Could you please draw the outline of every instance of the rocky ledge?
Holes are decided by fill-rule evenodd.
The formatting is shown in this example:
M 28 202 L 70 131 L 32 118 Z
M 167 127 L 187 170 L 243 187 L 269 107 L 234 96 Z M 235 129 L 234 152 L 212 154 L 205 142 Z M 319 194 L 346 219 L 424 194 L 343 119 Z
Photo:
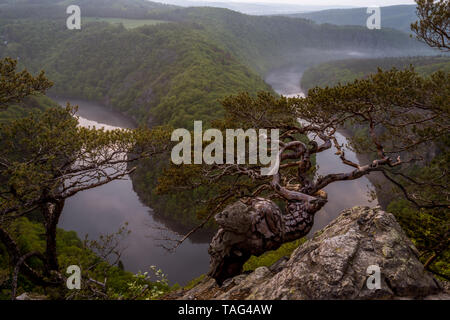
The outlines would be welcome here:
M 190 290 L 180 290 L 169 295 L 166 299 L 182 299 L 186 300 L 201 299 L 218 299 L 222 300 L 237 299 L 450 299 L 446 285 L 441 283 L 425 270 L 418 258 L 418 251 L 402 230 L 393 215 L 378 208 L 356 207 L 344 211 L 331 223 L 294 251 L 290 257 L 283 258 L 270 267 L 260 267 L 251 273 L 239 275 L 225 281 L 220 288 L 213 279 L 208 277 Z M 380 285 L 369 290 L 367 282 Z M 380 270 L 378 281 L 372 270 Z

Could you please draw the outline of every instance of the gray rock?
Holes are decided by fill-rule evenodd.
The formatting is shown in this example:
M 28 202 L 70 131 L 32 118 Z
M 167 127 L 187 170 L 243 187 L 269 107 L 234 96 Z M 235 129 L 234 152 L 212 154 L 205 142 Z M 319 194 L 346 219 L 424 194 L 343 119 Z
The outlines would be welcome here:
M 289 260 L 289 257 L 285 256 L 279 259 L 279 260 L 269 267 L 269 270 L 273 273 L 275 274 L 283 270 Z
M 240 275 L 226 282 L 223 287 L 218 287 L 214 280 L 208 277 L 192 290 L 178 293 L 177 298 L 184 299 L 189 297 L 197 299 L 445 299 L 449 297 L 443 290 L 442 285 L 429 274 L 418 259 L 418 251 L 407 237 L 392 214 L 384 212 L 379 208 L 357 207 L 343 211 L 333 222 L 317 233 L 312 238 L 295 250 L 288 261 L 279 261 L 270 268 L 262 267 L 247 275 Z M 380 268 L 381 288 L 371 290 L 367 287 L 368 267 L 374 265 Z

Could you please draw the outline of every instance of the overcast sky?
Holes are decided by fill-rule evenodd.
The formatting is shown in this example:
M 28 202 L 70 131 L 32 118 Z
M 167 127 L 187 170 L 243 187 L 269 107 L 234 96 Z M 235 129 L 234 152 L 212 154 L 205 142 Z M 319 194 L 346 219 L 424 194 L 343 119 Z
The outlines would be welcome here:
M 373 5 L 386 6 L 390 5 L 405 4 L 415 4 L 414 0 L 204 0 L 202 1 L 219 2 L 230 2 L 253 3 L 275 3 L 296 4 L 301 5 L 330 6 L 350 6 L 367 7 Z M 161 0 L 162 3 L 165 0 Z M 185 1 L 188 3 L 190 1 Z

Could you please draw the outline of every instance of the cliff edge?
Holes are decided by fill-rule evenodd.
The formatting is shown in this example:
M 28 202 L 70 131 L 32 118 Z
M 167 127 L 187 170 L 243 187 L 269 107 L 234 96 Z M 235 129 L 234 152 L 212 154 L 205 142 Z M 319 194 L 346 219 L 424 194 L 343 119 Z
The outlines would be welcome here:
M 325 228 L 315 233 L 313 237 L 294 251 L 291 256 L 280 260 L 270 267 L 260 267 L 251 273 L 243 274 L 227 280 L 219 288 L 214 279 L 207 277 L 193 288 L 189 290 L 179 290 L 168 295 L 165 299 L 182 299 L 186 300 L 201 299 L 291 299 L 295 300 L 312 299 L 450 299 L 448 291 L 443 288 L 446 284 L 441 283 L 425 270 L 418 258 L 418 251 L 403 231 L 393 215 L 378 208 L 355 207 L 344 211 Z

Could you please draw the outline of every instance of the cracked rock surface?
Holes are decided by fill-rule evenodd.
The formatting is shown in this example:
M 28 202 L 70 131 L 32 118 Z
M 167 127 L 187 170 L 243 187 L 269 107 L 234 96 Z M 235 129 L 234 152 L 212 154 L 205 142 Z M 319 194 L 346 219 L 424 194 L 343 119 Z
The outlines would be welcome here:
M 292 299 L 450 299 L 449 291 L 443 289 L 446 285 L 441 283 L 425 270 L 418 258 L 417 250 L 398 224 L 393 215 L 378 208 L 354 207 L 343 212 L 325 228 L 315 233 L 313 237 L 294 251 L 289 259 L 282 259 L 269 268 L 261 267 L 248 274 L 242 274 L 227 280 L 219 288 L 214 279 L 207 277 L 191 290 L 180 290 L 169 295 L 168 299 Z M 369 266 L 379 266 L 381 288 L 369 289 L 367 285 Z

